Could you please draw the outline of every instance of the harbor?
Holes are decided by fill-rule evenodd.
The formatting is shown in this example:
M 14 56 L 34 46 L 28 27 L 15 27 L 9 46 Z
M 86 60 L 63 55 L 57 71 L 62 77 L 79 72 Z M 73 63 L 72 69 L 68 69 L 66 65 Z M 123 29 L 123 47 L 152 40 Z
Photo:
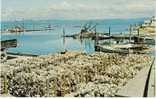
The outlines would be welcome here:
M 127 96 L 131 96 L 147 96 L 152 94 L 145 87 L 147 79 L 150 79 L 147 76 L 150 71 L 150 67 L 154 65 L 155 57 L 152 56 L 145 52 L 151 52 L 149 44 L 156 45 L 150 42 L 155 39 L 149 37 L 145 40 L 145 36 L 138 35 L 138 33 L 132 33 L 135 31 L 131 31 L 131 35 L 127 34 L 125 36 L 120 34 L 116 35 L 111 34 L 110 29 L 108 33 L 104 34 L 100 34 L 96 32 L 96 27 L 94 26 L 94 31 L 90 32 L 86 30 L 81 30 L 80 34 L 76 34 L 72 36 L 66 35 L 65 29 L 63 29 L 61 38 L 63 38 L 64 44 L 66 39 L 70 38 L 78 40 L 89 39 L 94 41 L 93 46 L 96 52 L 87 53 L 82 50 L 78 51 L 71 51 L 65 48 L 66 46 L 64 45 L 64 50 L 53 54 L 43 55 L 38 55 L 26 53 L 19 53 L 5 52 L 4 57 L 4 61 L 1 61 L 2 70 L 1 71 L 1 94 L 5 95 L 6 94 L 14 96 L 24 97 L 31 96 L 39 96 L 54 97 L 59 96 L 82 97 L 88 97 L 96 96 L 100 97 L 105 96 Z M 132 79 L 137 75 L 141 75 L 145 68 L 146 73 L 143 79 L 142 86 L 139 86 L 143 89 L 141 94 L 138 94 L 125 93 L 121 90 L 129 90 L 128 87 L 125 89 L 123 89 L 126 84 L 130 86 L 128 81 Z M 13 39 L 11 40 L 1 41 L 1 50 L 6 50 L 10 48 L 15 48 L 19 45 L 17 39 Z M 106 44 L 102 41 L 112 41 L 113 40 L 117 43 L 111 44 Z M 145 90 L 149 93 L 145 95 Z M 139 83 L 139 78 L 136 78 L 138 81 Z M 149 51 L 143 51 L 147 49 Z M 148 39 L 150 41 L 147 43 Z M 151 73 L 148 75 L 152 75 Z M 134 83 L 132 80 L 132 84 Z M 25 86 L 24 88 L 21 86 Z
M 156 52 L 156 16 L 154 15 L 155 7 L 153 0 L 149 0 L 149 2 L 143 0 L 139 1 L 132 0 L 126 2 L 122 0 L 115 1 L 111 0 L 109 2 L 105 0 L 95 0 L 85 1 L 81 0 L 77 1 L 69 0 L 39 0 L 36 2 L 29 0 L 3 0 L 2 5 L 4 6 L 2 10 L 2 18 L 0 30 L 1 32 L 1 49 L 0 53 L 1 57 L 0 64 L 0 97 L 41 97 L 45 98 L 50 97 L 94 97 L 108 97 L 112 98 L 117 97 L 156 97 L 156 74 L 155 76 L 156 68 L 155 60 Z

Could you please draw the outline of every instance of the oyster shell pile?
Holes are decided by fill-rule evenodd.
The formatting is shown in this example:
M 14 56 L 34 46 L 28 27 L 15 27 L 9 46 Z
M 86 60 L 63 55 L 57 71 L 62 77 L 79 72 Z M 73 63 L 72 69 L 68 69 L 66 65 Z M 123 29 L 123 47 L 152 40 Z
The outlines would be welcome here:
M 133 78 L 141 69 L 149 65 L 152 61 L 152 56 L 143 55 L 131 54 L 123 56 L 124 55 L 97 52 L 89 55 L 84 53 L 76 52 L 68 52 L 64 54 L 54 54 L 36 57 L 32 57 L 25 59 L 19 59 L 12 62 L 7 62 L 2 68 L 1 77 L 1 81 L 4 83 L 7 77 L 7 84 L 9 93 L 15 96 L 76 96 L 86 97 L 89 96 L 114 96 L 118 89 L 126 84 L 128 80 Z M 1 89 L 3 93 L 7 86 L 2 83 Z

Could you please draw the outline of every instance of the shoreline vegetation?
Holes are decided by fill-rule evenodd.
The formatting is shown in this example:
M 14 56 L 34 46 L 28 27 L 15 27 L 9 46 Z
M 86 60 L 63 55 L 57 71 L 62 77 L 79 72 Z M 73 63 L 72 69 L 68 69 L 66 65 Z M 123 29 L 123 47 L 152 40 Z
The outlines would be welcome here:
M 84 53 L 80 52 L 67 52 L 63 54 L 53 54 L 45 55 L 37 57 L 26 57 L 28 58 L 23 57 L 11 60 L 3 64 L 1 64 L 2 68 L 1 73 L 1 77 L 2 85 L 1 83 L 2 93 L 0 94 L 6 94 L 8 93 L 14 96 L 24 96 L 22 97 L 29 96 L 70 96 L 75 97 L 98 96 L 114 96 L 121 87 L 125 85 L 130 79 L 134 78 L 136 74 L 137 74 L 145 67 L 150 65 L 152 61 L 153 57 L 146 55 L 133 54 L 125 55 L 98 52 L 88 55 Z
M 0 79 L 2 83 L 1 84 L 1 89 L 0 94 L 5 95 L 9 95 L 17 97 L 38 97 L 36 96 L 45 97 L 67 96 L 76 97 L 102 97 L 107 96 L 109 97 L 116 96 L 116 93 L 132 79 L 144 68 L 151 65 L 153 61 L 154 57 L 148 54 L 130 53 L 125 54 L 110 52 L 112 53 L 103 52 L 99 52 L 95 51 L 95 52 L 91 54 L 87 54 L 83 52 L 77 51 L 64 51 L 64 52 L 52 54 L 35 56 L 36 57 L 26 56 L 21 56 L 9 59 L 1 63 L 1 75 Z M 122 39 L 129 43 L 134 43 L 136 47 L 136 45 L 144 45 L 144 37 L 145 38 L 149 38 L 150 42 L 145 45 L 151 45 L 151 41 L 155 40 L 156 30 L 155 23 L 156 21 L 154 16 L 151 20 L 145 21 L 141 26 L 132 27 L 134 31 L 130 30 L 132 34 L 137 37 L 133 37 L 134 42 L 132 42 L 131 36 L 127 37 L 129 39 Z M 80 32 L 74 35 L 66 35 L 63 29 L 63 37 L 74 37 L 75 39 L 94 38 L 93 40 L 97 40 L 97 33 L 99 38 L 101 36 L 101 40 L 108 39 L 114 35 L 109 32 L 104 36 L 96 32 L 96 26 L 90 26 L 91 31 L 88 32 L 89 28 L 87 30 L 87 24 Z M 132 47 L 131 46 L 127 48 L 120 48 L 125 49 L 129 51 Z M 120 47 L 117 45 L 119 41 L 117 40 L 116 46 Z M 22 28 L 17 30 L 21 32 Z M 95 46 L 100 43 L 96 42 Z M 117 37 L 118 39 L 124 37 Z M 153 49 L 151 46 L 149 49 Z M 16 33 L 18 31 L 15 29 Z M 125 35 L 128 36 L 129 34 Z M 155 48 L 155 42 L 154 45 Z

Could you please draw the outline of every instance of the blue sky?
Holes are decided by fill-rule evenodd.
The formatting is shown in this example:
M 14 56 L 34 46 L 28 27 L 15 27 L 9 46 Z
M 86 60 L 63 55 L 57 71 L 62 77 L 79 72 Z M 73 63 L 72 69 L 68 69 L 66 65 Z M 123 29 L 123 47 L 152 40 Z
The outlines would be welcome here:
M 122 18 L 133 18 L 148 17 L 153 16 L 155 12 L 155 8 L 156 0 L 2 0 L 2 6 L 1 10 L 2 16 L 2 20 L 12 20 L 25 18 L 26 19 L 74 19 L 103 19 Z

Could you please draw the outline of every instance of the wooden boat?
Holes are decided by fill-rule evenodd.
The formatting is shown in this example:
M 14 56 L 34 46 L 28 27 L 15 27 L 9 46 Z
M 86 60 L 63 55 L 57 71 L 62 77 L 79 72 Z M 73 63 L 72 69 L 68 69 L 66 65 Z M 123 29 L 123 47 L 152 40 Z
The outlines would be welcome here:
M 1 62 L 6 61 L 8 57 L 6 51 L 6 49 L 10 48 L 17 47 L 17 39 L 13 39 L 9 40 L 5 40 L 1 41 L 1 49 L 0 53 L 1 57 Z
M 111 39 L 112 37 L 111 36 L 103 35 L 97 36 L 96 38 L 95 34 L 92 38 L 92 40 L 95 40 L 97 37 L 99 41 L 100 40 Z
M 143 43 L 151 45 L 155 45 L 155 39 L 150 38 L 146 37 L 145 40 L 145 42 Z
M 96 51 L 100 51 L 112 53 L 128 53 L 135 52 L 139 53 L 139 51 L 141 51 L 145 49 L 148 49 L 148 47 L 144 45 L 140 44 L 128 44 L 124 45 L 114 45 L 110 46 L 96 45 L 95 48 Z
M 17 47 L 17 39 L 12 39 L 10 40 L 5 40 L 1 41 L 1 49 L 6 48 L 4 49 L 8 48 Z
M 96 51 L 100 51 L 110 53 L 125 53 L 126 54 L 130 52 L 126 49 L 119 49 L 108 46 L 103 46 L 97 45 L 95 49 Z

